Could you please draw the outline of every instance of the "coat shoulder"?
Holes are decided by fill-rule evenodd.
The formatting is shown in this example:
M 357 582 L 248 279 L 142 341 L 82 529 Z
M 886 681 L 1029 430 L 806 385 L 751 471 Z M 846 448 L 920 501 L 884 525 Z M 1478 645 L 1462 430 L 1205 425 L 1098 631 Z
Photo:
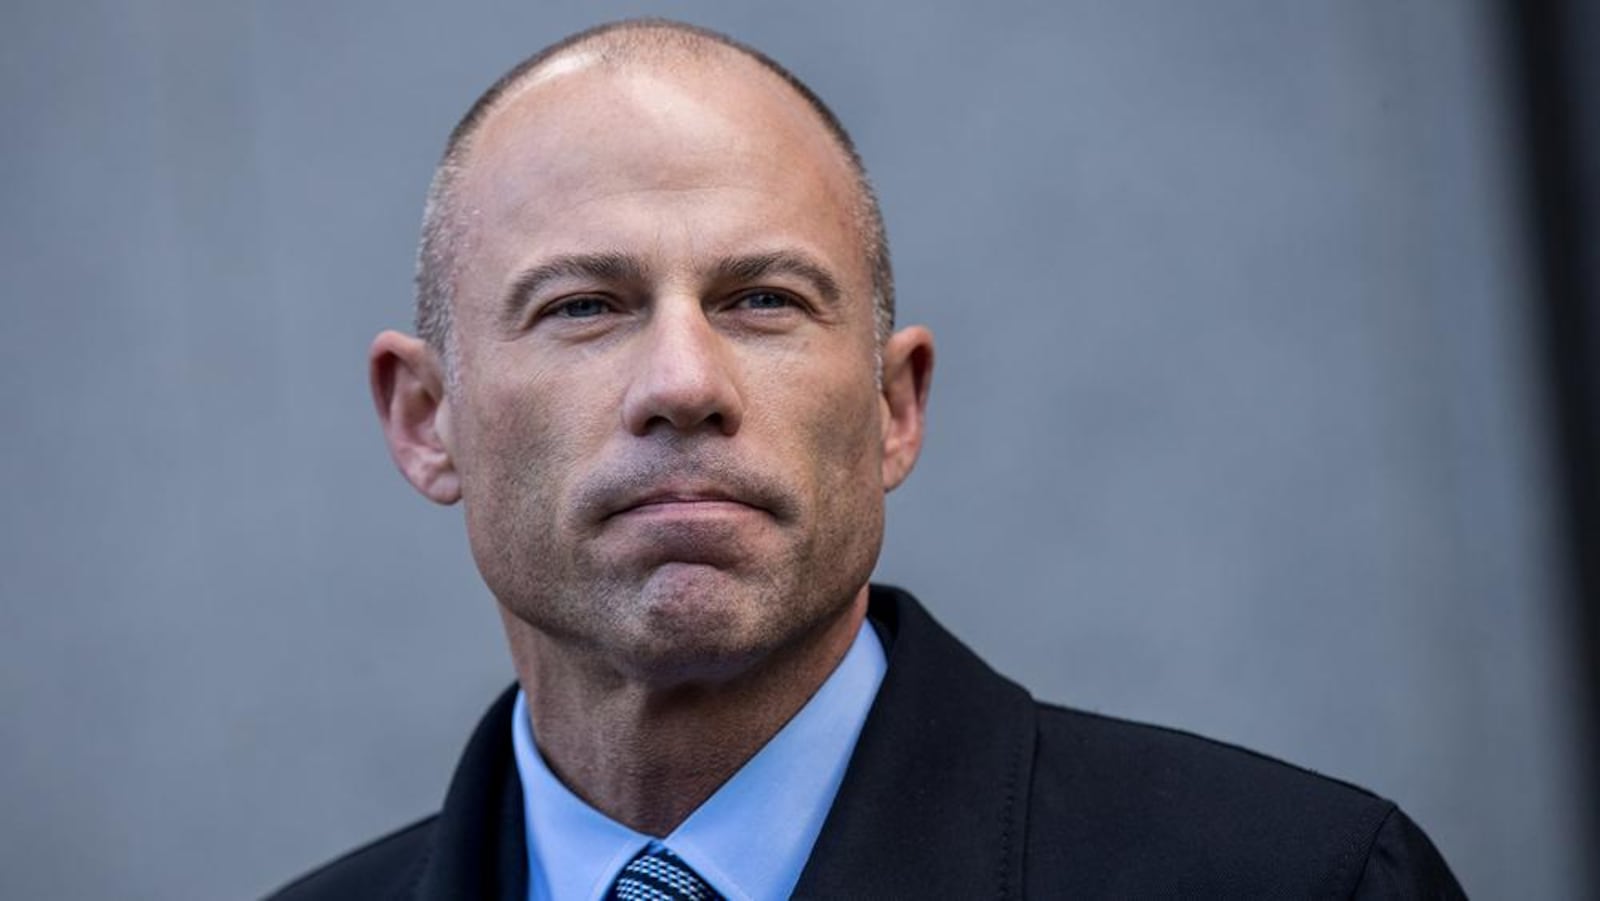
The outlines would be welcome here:
M 269 901 L 318 901 L 324 899 L 392 899 L 412 896 L 424 870 L 438 816 L 434 814 L 359 847 L 327 863 L 269 895 Z
M 1184 894 L 1345 898 L 1362 895 L 1399 853 L 1401 871 L 1441 880 L 1435 885 L 1448 897 L 1455 882 L 1424 834 L 1391 802 L 1357 786 L 1246 749 L 1181 731 L 1050 705 L 1038 705 L 1037 746 L 1030 803 L 1028 853 L 1030 874 L 1072 874 L 1072 888 L 1083 894 L 1113 895 L 1162 887 Z

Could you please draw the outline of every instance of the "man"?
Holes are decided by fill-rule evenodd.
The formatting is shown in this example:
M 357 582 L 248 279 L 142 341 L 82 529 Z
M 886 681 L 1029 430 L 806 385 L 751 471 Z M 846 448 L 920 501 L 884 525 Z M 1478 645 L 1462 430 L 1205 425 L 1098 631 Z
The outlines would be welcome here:
M 429 196 L 419 270 L 418 337 L 381 333 L 371 348 L 372 387 L 394 461 L 417 490 L 441 504 L 463 503 L 473 555 L 501 610 L 520 686 L 493 706 L 466 750 L 441 813 L 357 851 L 286 888 L 283 898 L 647 898 L 1459 895 L 1459 888 L 1426 837 L 1391 804 L 1352 787 L 1194 736 L 1038 705 L 943 632 L 906 593 L 867 585 L 881 545 L 884 495 L 908 476 L 920 449 L 933 357 L 932 336 L 917 326 L 895 331 L 888 251 L 876 202 L 848 137 L 817 97 L 770 60 L 721 36 L 676 23 L 648 21 L 608 25 L 567 39 L 513 70 L 478 101 L 453 134 Z

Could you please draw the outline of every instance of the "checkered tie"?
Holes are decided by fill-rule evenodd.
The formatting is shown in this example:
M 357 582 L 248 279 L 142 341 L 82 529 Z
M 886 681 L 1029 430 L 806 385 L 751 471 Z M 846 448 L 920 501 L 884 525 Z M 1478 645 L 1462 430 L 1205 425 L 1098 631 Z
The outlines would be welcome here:
M 723 897 L 697 874 L 683 861 L 663 846 L 652 843 L 631 860 L 621 871 L 605 896 L 606 901 L 726 901 Z

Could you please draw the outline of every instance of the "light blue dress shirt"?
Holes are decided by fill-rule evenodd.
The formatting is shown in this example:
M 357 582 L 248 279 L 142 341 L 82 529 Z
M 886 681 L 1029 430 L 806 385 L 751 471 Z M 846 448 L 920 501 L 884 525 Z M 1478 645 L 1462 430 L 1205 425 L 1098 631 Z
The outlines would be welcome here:
M 618 872 L 642 849 L 655 842 L 667 847 L 728 899 L 785 899 L 792 893 L 835 796 L 859 734 L 888 664 L 874 629 L 864 622 L 846 656 L 813 697 L 773 738 L 672 833 L 659 841 L 616 822 L 575 795 L 554 776 L 536 749 L 523 692 L 517 694 L 513 719 L 513 745 L 524 798 L 530 901 L 594 901 L 601 898 Z

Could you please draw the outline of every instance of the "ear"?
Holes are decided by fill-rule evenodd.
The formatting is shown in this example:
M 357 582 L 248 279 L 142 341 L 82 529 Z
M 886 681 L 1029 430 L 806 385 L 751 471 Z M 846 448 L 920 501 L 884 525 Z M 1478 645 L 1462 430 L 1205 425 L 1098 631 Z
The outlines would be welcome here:
M 418 338 L 386 330 L 375 338 L 369 351 L 369 378 L 374 401 L 391 456 L 406 479 L 423 495 L 437 503 L 451 505 L 461 498 L 460 480 L 451 455 L 448 403 L 442 363 L 432 348 Z
M 924 422 L 934 362 L 933 336 L 925 327 L 911 326 L 893 334 L 883 347 L 883 379 L 882 383 L 883 445 L 882 470 L 885 492 L 893 490 L 909 475 L 920 453 L 924 431 Z

